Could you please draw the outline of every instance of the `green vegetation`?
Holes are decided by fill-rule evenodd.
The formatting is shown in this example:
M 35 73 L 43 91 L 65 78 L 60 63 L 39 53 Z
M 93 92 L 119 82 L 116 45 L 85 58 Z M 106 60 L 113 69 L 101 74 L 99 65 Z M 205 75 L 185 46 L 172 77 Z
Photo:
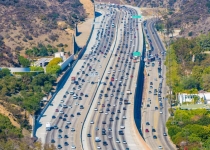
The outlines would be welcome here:
M 29 67 L 30 65 L 30 61 L 28 59 L 23 57 L 24 56 L 20 56 L 19 55 L 18 60 L 22 67 Z
M 172 141 L 181 149 L 186 148 L 189 150 L 198 150 L 202 149 L 205 150 L 209 150 L 210 146 L 210 137 L 209 139 L 210 133 L 210 112 L 204 109 L 199 109 L 195 110 L 176 110 L 175 113 L 174 117 L 170 117 L 166 124 L 166 125 L 168 129 L 168 133 L 170 136 Z
M 156 27 L 157 31 L 159 31 L 163 32 L 164 26 L 164 24 L 163 23 L 159 21 L 159 23 L 158 21 L 155 25 L 155 29 Z
M 30 67 L 30 71 L 35 71 L 44 72 L 44 69 L 42 67 L 32 66 Z
M 9 118 L 6 117 L 0 114 L 0 139 L 3 140 L 7 140 L 9 136 L 10 137 L 17 138 L 21 138 L 22 136 L 21 129 L 19 129 L 12 125 L 9 119 Z
M 46 56 L 51 56 L 53 53 L 58 52 L 58 49 L 50 45 L 44 46 L 46 45 L 40 44 L 38 44 L 38 47 L 34 47 L 31 49 L 27 49 L 25 52 L 25 54 L 31 57 Z
M 35 76 L 31 76 L 31 75 L 27 73 L 23 74 L 21 78 L 17 78 L 6 73 L 7 74 L 2 75 L 0 79 L 0 94 L 1 98 L 7 102 L 14 104 L 21 106 L 20 107 L 25 109 L 31 113 L 34 113 L 39 110 L 40 106 L 40 101 L 45 95 L 49 93 L 52 88 L 52 86 L 56 79 L 52 76 L 48 74 L 44 74 L 42 73 Z M 1 69 L 0 74 L 3 74 L 2 71 Z M 4 69 L 3 72 L 7 72 Z
M 61 68 L 58 64 L 63 61 L 62 60 L 61 58 L 53 58 L 46 67 L 46 72 L 50 74 L 58 74 L 61 70 Z
M 199 89 L 200 90 L 210 91 L 210 85 L 209 87 L 208 83 L 210 80 L 210 58 L 206 52 L 209 52 L 210 48 L 210 34 L 206 35 L 202 35 L 196 38 L 190 39 L 181 38 L 173 42 L 170 48 L 167 52 L 166 60 L 165 62 L 167 69 L 166 78 L 167 76 L 167 84 L 171 86 L 173 90 L 174 94 L 180 92 L 192 93 L 196 93 Z

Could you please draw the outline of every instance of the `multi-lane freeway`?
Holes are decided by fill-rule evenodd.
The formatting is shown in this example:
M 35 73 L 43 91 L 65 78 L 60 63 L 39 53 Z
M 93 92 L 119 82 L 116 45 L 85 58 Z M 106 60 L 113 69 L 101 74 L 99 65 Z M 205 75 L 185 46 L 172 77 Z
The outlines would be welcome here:
M 146 86 L 147 88 L 146 98 L 144 102 L 144 105 L 142 109 L 143 114 L 142 121 L 142 127 L 144 135 L 145 140 L 152 149 L 169 149 L 171 150 L 176 149 L 174 145 L 170 142 L 168 135 L 167 137 L 167 132 L 165 124 L 169 116 L 168 111 L 168 107 L 169 103 L 165 97 L 167 94 L 167 92 L 165 80 L 165 70 L 166 70 L 164 65 L 165 53 L 165 49 L 160 40 L 155 29 L 154 25 L 156 21 L 155 19 L 151 19 L 149 20 L 144 22 L 144 30 L 148 40 L 148 44 L 150 45 L 150 50 L 145 54 L 147 54 L 146 58 L 155 58 L 156 61 L 148 62 L 145 64 L 147 75 L 147 80 L 148 82 Z
M 138 74 L 140 65 L 144 61 L 141 55 L 143 51 L 143 37 L 141 23 L 141 19 L 136 19 L 140 12 L 138 8 L 111 4 L 95 4 L 95 10 L 97 15 L 93 24 L 93 30 L 90 41 L 82 58 L 78 60 L 72 72 L 63 87 L 57 92 L 49 106 L 41 117 L 36 126 L 36 135 L 44 143 L 54 144 L 59 149 L 69 150 L 70 149 L 80 149 L 94 150 L 98 149 L 119 150 L 145 150 L 150 149 L 146 144 L 140 135 L 134 120 L 134 104 L 135 92 L 142 92 L 136 91 Z M 166 133 L 165 124 L 167 116 L 165 109 L 159 108 L 155 110 L 159 105 L 157 97 L 153 94 L 153 90 L 158 89 L 159 83 L 163 81 L 158 75 L 158 70 L 159 62 L 157 61 L 152 65 L 148 66 L 147 70 L 150 76 L 148 76 L 151 90 L 150 94 L 148 94 L 148 104 L 145 103 L 146 114 L 143 118 L 143 133 L 146 141 L 152 149 L 160 148 L 169 149 L 173 149 L 173 145 L 168 144 L 169 140 L 163 133 Z M 158 47 L 156 42 L 153 52 L 147 55 L 159 53 L 162 48 Z M 147 36 L 152 36 L 154 31 L 148 24 L 144 26 L 148 26 Z M 160 100 L 165 108 L 167 104 L 163 99 Z M 50 125 L 50 131 L 46 131 L 46 124 Z M 159 132 L 151 132 L 154 127 Z M 164 89 L 162 95 L 166 95 L 166 89 Z M 162 71 L 164 75 L 164 68 L 161 63 Z M 165 57 L 160 57 L 160 61 Z M 154 134 L 158 138 L 154 139 Z
M 83 134 L 83 138 L 85 145 L 88 149 L 108 149 L 113 150 L 134 149 L 145 149 L 145 147 L 140 145 L 135 135 L 132 136 L 133 128 L 131 124 L 131 119 L 133 116 L 133 112 L 132 108 L 134 103 L 134 96 L 139 67 L 140 57 L 133 57 L 133 52 L 138 51 L 142 51 L 142 37 L 140 40 L 141 27 L 141 23 L 138 19 L 134 19 L 131 17 L 138 14 L 137 10 L 129 7 L 121 7 L 120 9 L 116 9 L 115 13 L 119 14 L 119 21 L 116 27 L 117 29 L 117 37 L 115 45 L 113 48 L 112 54 L 110 60 L 108 64 L 101 82 L 107 84 L 100 84 L 100 85 L 94 98 L 94 102 L 87 117 L 85 128 Z M 115 16 L 113 19 L 116 20 Z

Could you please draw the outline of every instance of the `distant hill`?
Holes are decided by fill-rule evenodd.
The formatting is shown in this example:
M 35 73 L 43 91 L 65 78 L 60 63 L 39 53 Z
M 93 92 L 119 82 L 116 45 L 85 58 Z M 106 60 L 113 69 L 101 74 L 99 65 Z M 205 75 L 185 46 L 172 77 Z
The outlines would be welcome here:
M 205 34 L 209 32 L 210 30 L 210 25 L 209 27 L 210 21 L 210 0 L 160 0 L 156 1 L 152 0 L 123 0 L 127 3 L 136 6 L 151 8 L 159 7 L 160 8 L 166 8 L 169 10 L 168 15 L 169 19 L 172 23 L 174 28 L 177 28 L 181 29 L 181 36 L 187 37 L 190 36 L 196 36 L 202 33 Z
M 85 20 L 88 15 L 79 0 L 38 0 L 34 1 L 28 0 L 0 0 L 0 62 L 0 66 L 18 66 L 17 56 L 18 54 L 25 55 L 25 49 L 30 48 L 36 46 L 40 43 L 47 45 L 49 44 L 55 47 L 61 43 L 66 46 L 64 47 L 64 51 L 72 51 L 71 43 L 72 39 L 72 35 L 74 28 L 77 23 L 85 21 Z M 61 51 L 61 46 L 57 48 Z

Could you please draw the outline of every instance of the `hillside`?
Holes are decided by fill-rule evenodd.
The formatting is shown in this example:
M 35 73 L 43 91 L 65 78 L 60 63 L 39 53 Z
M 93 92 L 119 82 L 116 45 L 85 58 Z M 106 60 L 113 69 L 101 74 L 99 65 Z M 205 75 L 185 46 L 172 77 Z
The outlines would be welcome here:
M 27 48 L 31 48 L 38 45 L 39 42 L 45 45 L 49 44 L 55 47 L 61 43 L 66 46 L 64 47 L 64 51 L 68 52 L 68 51 L 72 52 L 71 41 L 72 43 L 72 35 L 74 28 L 77 23 L 85 21 L 85 19 L 88 15 L 83 7 L 83 4 L 78 0 L 73 1 L 71 0 L 44 0 L 46 1 L 38 0 L 34 1 L 20 0 L 0 0 L 0 62 L 0 66 L 19 66 L 17 59 L 17 54 L 25 55 L 25 51 Z M 58 47 L 58 50 L 61 50 L 61 47 Z
M 171 22 L 173 26 L 173 28 L 177 28 L 181 30 L 180 35 L 181 36 L 185 37 L 192 36 L 196 36 L 201 34 L 201 33 L 205 34 L 209 32 L 210 30 L 210 25 L 209 27 L 210 21 L 210 0 L 168 0 L 170 1 L 162 0 L 157 1 L 149 0 L 135 0 L 133 5 L 141 5 L 141 7 L 145 7 L 149 8 L 153 7 L 166 8 L 169 10 L 167 16 L 169 18 L 169 22 Z M 129 0 L 124 0 L 127 1 Z

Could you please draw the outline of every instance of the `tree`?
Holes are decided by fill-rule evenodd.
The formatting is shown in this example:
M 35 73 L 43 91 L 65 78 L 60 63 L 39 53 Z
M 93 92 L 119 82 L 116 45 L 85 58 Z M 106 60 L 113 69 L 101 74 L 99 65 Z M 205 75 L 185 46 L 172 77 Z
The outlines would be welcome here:
M 51 66 L 59 64 L 61 61 L 62 63 L 62 58 L 56 58 L 58 57 L 54 58 L 49 62 L 50 63 L 46 66 Z
M 11 75 L 11 73 L 9 69 L 7 68 L 2 68 L 0 71 L 0 78 L 4 78 L 3 77 Z
M 210 83 L 209 85 L 210 81 L 210 74 L 207 74 L 202 76 L 203 78 L 202 86 L 205 91 L 210 91 Z
M 198 97 L 200 96 L 195 95 L 193 98 L 194 105 L 195 104 L 197 104 L 198 103 L 200 98 Z
M 50 74 L 58 74 L 60 72 L 61 68 L 59 65 L 54 65 L 50 66 L 52 65 L 47 65 L 46 68 L 46 72 Z
M 18 60 L 21 65 L 21 66 L 25 67 L 29 67 L 30 65 L 30 61 L 22 56 L 20 56 L 19 55 Z

